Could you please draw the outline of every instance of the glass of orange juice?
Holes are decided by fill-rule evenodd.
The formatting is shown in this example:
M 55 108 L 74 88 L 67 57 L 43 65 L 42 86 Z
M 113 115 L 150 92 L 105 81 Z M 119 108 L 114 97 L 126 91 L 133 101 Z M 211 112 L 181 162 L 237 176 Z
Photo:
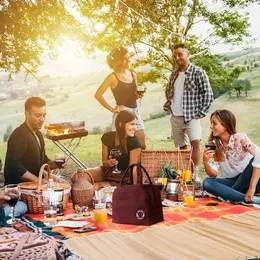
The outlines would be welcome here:
M 193 206 L 194 204 L 194 199 L 193 195 L 191 191 L 184 191 L 183 194 L 183 202 L 186 203 L 187 206 Z
M 106 222 L 108 218 L 107 214 L 106 205 L 105 203 L 99 203 L 95 204 L 94 216 L 94 220 L 95 224 L 97 224 L 101 223 Z

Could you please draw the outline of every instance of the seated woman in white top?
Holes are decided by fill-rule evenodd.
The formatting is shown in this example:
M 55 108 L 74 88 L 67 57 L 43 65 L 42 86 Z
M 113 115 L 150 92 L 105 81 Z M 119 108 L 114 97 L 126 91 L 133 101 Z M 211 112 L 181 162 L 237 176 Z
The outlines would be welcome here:
M 211 134 L 208 140 L 215 142 L 216 146 L 216 150 L 211 150 L 207 147 L 203 154 L 203 161 L 205 170 L 209 177 L 204 180 L 203 185 L 204 190 L 222 199 L 234 202 L 252 202 L 260 205 L 260 197 L 254 196 L 258 193 L 260 193 L 260 148 L 251 141 L 245 133 L 237 133 L 236 128 L 236 119 L 234 115 L 231 111 L 223 109 L 224 110 L 217 110 L 211 114 L 210 120 L 211 122 Z M 218 178 L 219 172 L 222 176 L 222 178 Z

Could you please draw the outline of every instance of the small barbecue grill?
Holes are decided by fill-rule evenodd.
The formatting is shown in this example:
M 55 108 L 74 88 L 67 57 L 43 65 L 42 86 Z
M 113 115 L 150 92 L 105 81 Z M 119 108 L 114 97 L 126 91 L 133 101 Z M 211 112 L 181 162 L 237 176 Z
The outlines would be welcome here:
M 88 131 L 85 128 L 85 122 L 83 121 L 73 121 L 71 122 L 67 122 L 51 124 L 46 124 L 45 128 L 46 128 L 47 132 L 46 137 L 51 140 L 52 140 L 55 145 L 59 147 L 68 157 L 68 159 L 72 159 L 77 165 L 84 168 L 85 169 L 87 169 L 87 166 L 78 158 L 74 155 L 74 152 L 78 145 L 80 144 L 81 138 L 88 135 Z M 64 140 L 68 140 L 66 139 L 71 139 L 66 147 L 61 141 Z M 75 138 L 78 138 L 78 140 L 74 142 Z

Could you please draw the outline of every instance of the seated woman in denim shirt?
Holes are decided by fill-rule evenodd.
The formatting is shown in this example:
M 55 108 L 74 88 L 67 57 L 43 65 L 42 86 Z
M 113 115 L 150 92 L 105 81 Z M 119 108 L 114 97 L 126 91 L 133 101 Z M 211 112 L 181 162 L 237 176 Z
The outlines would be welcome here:
M 208 140 L 215 142 L 216 146 L 216 150 L 211 150 L 208 147 L 203 154 L 203 161 L 205 170 L 209 177 L 204 180 L 203 185 L 204 190 L 222 199 L 234 202 L 252 202 L 260 205 L 260 197 L 254 196 L 258 193 L 260 193 L 260 148 L 251 141 L 245 133 L 237 133 L 236 128 L 236 119 L 234 115 L 231 111 L 223 109 L 224 110 L 217 110 L 211 114 L 210 120 L 211 122 L 211 134 Z M 217 178 L 219 172 L 223 178 Z

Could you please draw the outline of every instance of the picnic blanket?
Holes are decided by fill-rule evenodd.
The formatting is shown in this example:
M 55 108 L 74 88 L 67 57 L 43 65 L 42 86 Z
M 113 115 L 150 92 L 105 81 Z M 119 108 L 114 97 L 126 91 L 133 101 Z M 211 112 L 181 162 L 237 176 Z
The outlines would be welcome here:
M 193 214 L 192 223 L 185 223 L 172 226 L 154 226 L 138 233 L 105 232 L 93 235 L 69 239 L 65 242 L 71 250 L 82 256 L 85 259 L 115 259 L 119 260 L 124 259 L 143 259 L 156 260 L 161 259 L 188 260 L 192 259 L 205 260 L 209 259 L 213 260 L 250 259 L 248 258 L 259 259 L 260 253 L 260 211 L 247 212 L 237 216 L 229 217 L 231 212 L 239 210 L 236 205 L 230 210 L 226 205 L 221 205 L 221 208 L 211 211 L 206 210 L 204 211 L 198 210 L 197 214 Z M 219 214 L 219 210 L 223 213 L 228 213 L 213 221 L 193 221 L 204 214 L 209 215 Z
M 228 203 L 221 202 L 216 206 L 206 206 L 207 203 L 212 202 L 218 202 L 217 200 L 210 198 L 206 198 L 195 201 L 195 205 L 190 207 L 163 207 L 164 217 L 164 221 L 156 224 L 150 227 L 144 226 L 117 224 L 112 222 L 112 218 L 110 216 L 107 222 L 97 225 L 97 231 L 86 233 L 81 234 L 73 232 L 73 229 L 69 228 L 59 227 L 55 227 L 52 231 L 61 233 L 63 235 L 68 238 L 83 236 L 106 232 L 110 232 L 115 231 L 123 233 L 135 233 L 152 227 L 165 226 L 170 226 L 178 224 L 187 222 L 192 223 L 197 221 L 208 220 L 213 220 L 217 219 L 222 216 L 230 217 L 250 211 L 256 211 L 257 209 L 252 207 L 248 207 L 240 205 L 235 205 Z M 43 214 L 29 214 L 30 217 L 43 221 Z M 72 205 L 70 202 L 64 214 L 72 213 L 73 211 Z M 87 220 L 90 221 L 90 225 L 93 225 L 92 219 L 90 218 Z

